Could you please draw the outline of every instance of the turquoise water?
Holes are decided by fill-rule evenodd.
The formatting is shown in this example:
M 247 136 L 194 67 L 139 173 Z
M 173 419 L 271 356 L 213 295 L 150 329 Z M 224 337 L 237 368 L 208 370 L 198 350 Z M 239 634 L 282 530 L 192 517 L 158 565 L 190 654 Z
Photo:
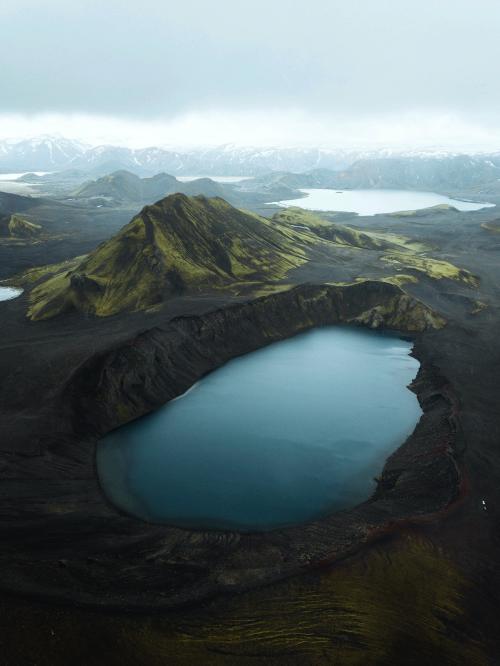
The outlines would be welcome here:
M 373 479 L 382 469 L 385 459 L 412 431 L 422 412 L 415 395 L 406 388 L 418 371 L 418 362 L 408 355 L 412 345 L 396 337 L 372 331 L 341 327 L 326 327 L 307 332 L 233 360 L 205 377 L 184 394 L 159 410 L 109 434 L 98 444 L 97 463 L 101 484 L 109 499 L 124 511 L 150 521 L 200 528 L 227 528 L 261 530 L 308 521 L 328 512 L 356 505 L 370 496 L 376 486 Z

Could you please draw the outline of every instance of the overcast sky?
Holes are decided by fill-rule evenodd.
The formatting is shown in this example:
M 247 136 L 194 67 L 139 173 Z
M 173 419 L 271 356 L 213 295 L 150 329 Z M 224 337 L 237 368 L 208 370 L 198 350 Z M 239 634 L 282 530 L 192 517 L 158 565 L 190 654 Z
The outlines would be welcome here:
M 358 144 L 471 146 L 500 149 L 500 0 L 272 0 L 140 0 L 0 0 L 0 137 L 56 131 L 93 142 L 110 141 L 137 145 L 165 143 L 183 145 L 235 142 L 243 144 L 317 144 L 345 147 Z

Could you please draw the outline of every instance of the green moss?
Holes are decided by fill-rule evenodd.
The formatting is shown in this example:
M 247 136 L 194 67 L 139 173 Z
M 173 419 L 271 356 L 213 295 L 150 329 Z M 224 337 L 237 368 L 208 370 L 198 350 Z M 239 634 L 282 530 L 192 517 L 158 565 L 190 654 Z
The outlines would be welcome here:
M 411 217 L 418 216 L 420 217 L 438 212 L 459 212 L 458 209 L 454 207 L 449 204 L 439 204 L 423 209 L 409 210 L 403 211 L 399 211 L 388 214 L 392 217 Z
M 453 561 L 432 543 L 409 533 L 396 541 L 386 542 L 334 567 L 252 591 L 240 596 L 219 599 L 201 607 L 163 615 L 157 612 L 148 616 L 115 615 L 68 608 L 59 609 L 11 600 L 2 611 L 2 655 L 7 663 L 36 663 L 40 666 L 65 666 L 69 664 L 106 664 L 113 666 L 213 665 L 280 664 L 291 666 L 307 664 L 333 664 L 337 666 L 356 666 L 446 664 L 485 666 L 488 662 L 479 639 L 475 636 L 465 609 L 469 585 Z
M 300 228 L 302 233 L 309 232 L 338 245 L 372 250 L 389 251 L 424 251 L 430 248 L 422 244 L 413 242 L 409 238 L 399 235 L 389 233 L 360 230 L 344 225 L 333 223 L 317 214 L 297 207 L 291 207 L 280 211 L 273 216 L 273 221 L 294 228 Z
M 217 605 L 202 618 L 191 617 L 180 623 L 169 637 L 171 653 L 185 659 L 202 658 L 203 652 L 221 655 L 214 663 L 226 663 L 227 657 L 282 658 L 284 663 L 293 662 L 350 664 L 455 663 L 482 664 L 484 660 L 479 646 L 471 641 L 458 642 L 447 628 L 464 622 L 463 597 L 466 586 L 465 581 L 453 564 L 429 543 L 408 537 L 388 553 L 386 547 L 356 559 L 352 564 L 336 568 L 319 576 L 291 581 L 229 601 L 223 614 L 217 614 Z M 151 626 L 150 642 L 153 649 L 157 639 Z
M 11 236 L 19 238 L 31 238 L 39 235 L 42 230 L 42 226 L 38 224 L 29 221 L 24 217 L 17 214 L 12 214 L 8 223 L 8 229 Z
M 54 264 L 51 264 L 31 269 L 8 280 L 11 283 L 25 287 L 32 286 L 42 279 L 46 279 L 56 274 L 73 270 L 78 266 L 80 262 L 84 259 L 85 255 L 83 255 L 66 261 Z
M 74 308 L 105 316 L 124 310 L 146 309 L 155 305 L 171 294 L 210 288 L 217 289 L 239 281 L 276 281 L 282 279 L 290 269 L 296 268 L 307 260 L 309 247 L 319 242 L 268 220 L 239 211 L 220 199 L 190 198 L 183 195 L 172 195 L 152 206 L 148 206 L 114 237 L 100 246 L 71 269 L 54 275 L 31 291 L 29 315 L 32 319 L 43 319 Z M 85 290 L 85 281 L 80 280 L 80 291 L 74 286 L 74 274 L 85 277 L 88 285 L 98 285 L 100 289 Z
M 492 233 L 500 233 L 500 221 L 491 221 L 493 222 L 483 223 L 482 222 L 481 227 L 486 230 Z
M 478 300 L 474 300 L 473 303 L 473 307 L 470 313 L 474 315 L 478 314 L 489 307 L 490 306 L 486 303 L 482 301 Z
M 25 284 L 34 284 L 30 297 L 28 316 L 35 320 L 49 318 L 73 309 L 99 316 L 107 316 L 123 311 L 151 311 L 169 297 L 183 293 L 204 292 L 223 289 L 239 293 L 239 284 L 254 284 L 258 293 L 258 285 L 279 284 L 292 271 L 320 253 L 321 261 L 335 261 L 339 249 L 376 251 L 386 263 L 399 267 L 401 276 L 388 275 L 384 279 L 398 285 L 416 280 L 405 271 L 414 270 L 434 279 L 450 278 L 475 287 L 477 279 L 469 273 L 445 261 L 430 258 L 422 253 L 423 246 L 405 237 L 377 232 L 367 232 L 329 222 L 310 212 L 292 208 L 281 211 L 270 220 L 236 209 L 220 198 L 188 197 L 177 193 L 147 207 L 116 235 L 85 257 L 57 266 L 45 267 L 28 272 L 24 277 Z
M 478 278 L 465 269 L 462 269 L 449 262 L 422 256 L 405 253 L 398 254 L 393 253 L 384 255 L 381 260 L 390 264 L 396 266 L 406 269 L 411 269 L 424 274 L 435 280 L 448 279 L 462 282 L 474 288 L 478 286 Z
M 400 273 L 402 274 L 393 275 L 382 278 L 381 281 L 396 285 L 396 286 L 401 287 L 407 284 L 413 284 L 418 283 L 417 277 L 413 275 L 406 274 Z

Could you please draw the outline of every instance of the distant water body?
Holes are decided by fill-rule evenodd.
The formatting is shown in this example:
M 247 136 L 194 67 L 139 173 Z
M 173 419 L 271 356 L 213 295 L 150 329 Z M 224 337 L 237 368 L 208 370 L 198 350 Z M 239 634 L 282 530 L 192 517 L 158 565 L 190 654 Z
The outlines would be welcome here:
M 29 172 L 7 173 L 0 173 L 0 181 L 13 181 L 29 173 L 41 176 L 51 173 L 51 172 L 36 171 L 34 172 Z
M 9 287 L 0 287 L 0 301 L 10 300 L 15 298 L 19 296 L 23 291 L 23 290 L 19 288 Z
M 345 327 L 326 327 L 304 333 L 233 360 L 206 376 L 181 397 L 159 410 L 109 434 L 97 446 L 97 465 L 101 485 L 112 502 L 124 511 L 150 521 L 197 528 L 263 530 L 308 521 L 329 512 L 356 505 L 370 497 L 375 487 L 373 477 L 380 473 L 385 459 L 412 431 L 422 413 L 415 395 L 406 388 L 418 370 L 418 362 L 409 355 L 411 344 L 391 335 Z
M 300 189 L 308 196 L 304 198 L 274 202 L 272 203 L 282 206 L 297 206 L 308 210 L 354 212 L 360 215 L 369 216 L 378 214 L 423 209 L 438 205 L 446 204 L 454 207 L 461 211 L 473 211 L 488 207 L 494 206 L 494 204 L 473 202 L 453 199 L 433 192 L 379 189 L 340 190 L 326 189 Z
M 34 173 L 37 175 L 44 175 L 51 172 L 23 172 L 19 173 L 0 173 L 0 192 L 22 195 L 29 195 L 35 193 L 36 191 L 30 183 L 16 182 L 16 179 L 19 178 L 27 173 Z
M 243 181 L 251 179 L 253 177 L 243 176 L 211 176 L 202 175 L 198 176 L 176 176 L 177 180 L 181 182 L 190 182 L 199 179 L 204 178 L 208 178 L 216 182 L 225 183 L 234 183 Z

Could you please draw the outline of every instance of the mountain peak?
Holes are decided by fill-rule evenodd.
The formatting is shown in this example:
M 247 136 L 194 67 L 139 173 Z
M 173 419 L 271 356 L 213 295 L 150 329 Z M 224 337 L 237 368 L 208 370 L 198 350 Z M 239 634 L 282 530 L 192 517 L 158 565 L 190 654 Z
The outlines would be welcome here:
M 45 319 L 69 310 L 77 310 L 101 316 L 109 315 L 126 310 L 144 310 L 158 305 L 167 298 L 186 292 L 206 292 L 229 286 L 237 282 L 257 282 L 282 279 L 288 271 L 307 261 L 307 245 L 315 242 L 304 241 L 300 233 L 256 215 L 238 210 L 220 198 L 192 197 L 176 193 L 145 207 L 115 236 L 68 269 L 54 273 L 31 291 L 29 317 L 33 319 Z

